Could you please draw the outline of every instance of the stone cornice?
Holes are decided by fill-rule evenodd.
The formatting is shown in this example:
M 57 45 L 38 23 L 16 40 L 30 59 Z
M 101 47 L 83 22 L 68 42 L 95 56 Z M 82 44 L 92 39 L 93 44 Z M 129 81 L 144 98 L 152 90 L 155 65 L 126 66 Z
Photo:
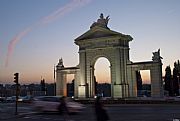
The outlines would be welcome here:
M 99 27 L 94 27 L 94 28 L 89 30 L 77 38 L 76 37 L 75 42 L 77 45 L 79 41 L 92 41 L 92 40 L 94 41 L 96 39 L 101 39 L 110 38 L 108 39 L 113 38 L 118 38 L 124 40 L 132 41 L 133 38 L 129 35 L 127 35 L 117 32 L 107 29 Z M 97 32 L 101 33 L 98 35 L 96 35 Z M 102 33 L 102 37 L 101 35 Z M 96 36 L 93 36 L 94 35 Z

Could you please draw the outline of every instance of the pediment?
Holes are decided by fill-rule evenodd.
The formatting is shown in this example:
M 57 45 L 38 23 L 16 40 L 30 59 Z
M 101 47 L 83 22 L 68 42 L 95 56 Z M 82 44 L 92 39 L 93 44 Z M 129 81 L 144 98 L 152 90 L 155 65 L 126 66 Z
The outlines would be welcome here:
M 91 29 L 75 39 L 75 41 L 83 40 L 92 39 L 100 38 L 105 37 L 121 36 L 123 36 L 123 34 L 113 31 L 112 30 L 100 27 L 96 26 L 98 27 L 95 27 Z

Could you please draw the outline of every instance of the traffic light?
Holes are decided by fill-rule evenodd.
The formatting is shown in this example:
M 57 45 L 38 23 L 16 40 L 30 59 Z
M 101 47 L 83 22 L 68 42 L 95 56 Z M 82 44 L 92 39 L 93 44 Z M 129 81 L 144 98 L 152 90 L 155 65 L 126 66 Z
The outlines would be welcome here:
M 14 81 L 17 85 L 18 84 L 19 74 L 20 73 L 15 73 L 14 76 Z

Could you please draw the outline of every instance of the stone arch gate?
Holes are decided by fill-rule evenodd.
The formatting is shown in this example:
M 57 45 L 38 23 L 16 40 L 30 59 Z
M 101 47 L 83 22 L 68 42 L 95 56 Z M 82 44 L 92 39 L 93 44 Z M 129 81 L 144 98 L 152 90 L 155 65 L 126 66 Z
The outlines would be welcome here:
M 57 84 L 56 93 L 58 95 L 66 95 L 65 91 L 66 75 L 68 71 L 73 70 L 72 72 L 75 74 L 75 84 L 74 97 L 91 97 L 95 96 L 94 72 L 94 65 L 96 61 L 99 57 L 104 57 L 108 59 L 110 63 L 111 83 L 111 95 L 113 98 L 136 97 L 137 95 L 136 77 L 135 72 L 142 69 L 148 69 L 151 71 L 152 97 L 162 97 L 163 93 L 162 84 L 162 66 L 160 54 L 160 51 L 153 53 L 153 61 L 148 62 L 144 62 L 134 63 L 130 61 L 129 56 L 129 42 L 133 39 L 130 35 L 126 35 L 121 33 L 110 30 L 107 26 L 109 19 L 108 17 L 104 18 L 102 13 L 100 18 L 95 22 L 91 25 L 90 29 L 82 35 L 75 39 L 75 44 L 79 46 L 79 64 L 75 67 L 64 67 L 62 59 L 59 62 L 56 69 L 56 86 Z
M 127 68 L 129 68 L 128 70 L 132 71 L 129 74 L 130 76 L 128 80 L 136 80 L 136 81 L 132 81 L 132 83 L 128 82 L 131 90 L 129 90 L 130 95 L 134 95 L 137 96 L 137 88 L 136 90 L 137 86 L 136 86 L 137 84 L 136 75 L 136 71 L 145 70 L 150 70 L 151 86 L 151 96 L 154 97 L 162 97 L 164 93 L 163 91 L 162 74 L 162 65 L 161 61 L 153 60 L 154 61 L 143 62 L 139 62 L 128 64 L 127 63 Z

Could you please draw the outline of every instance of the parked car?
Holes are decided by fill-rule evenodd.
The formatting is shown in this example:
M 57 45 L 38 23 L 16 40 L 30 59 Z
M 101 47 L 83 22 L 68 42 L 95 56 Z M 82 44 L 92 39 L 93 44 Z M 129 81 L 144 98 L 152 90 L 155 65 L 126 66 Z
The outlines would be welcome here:
M 16 101 L 16 96 L 10 96 L 12 97 L 7 97 L 6 100 L 6 102 L 10 102 L 11 103 Z
M 4 97 L 0 97 L 0 102 L 5 102 L 6 100 L 6 98 Z
M 31 103 L 33 99 L 33 97 L 31 96 L 26 96 L 22 97 L 22 102 L 27 103 Z
M 39 97 L 35 97 L 33 100 L 33 104 L 36 111 L 51 111 L 56 112 L 58 111 L 58 107 L 60 104 L 60 99 L 63 97 L 57 96 L 41 96 Z M 82 111 L 83 108 L 84 110 L 85 106 L 82 104 L 78 103 L 74 101 L 69 98 L 67 98 L 65 99 L 69 114 L 70 113 L 76 113 Z

